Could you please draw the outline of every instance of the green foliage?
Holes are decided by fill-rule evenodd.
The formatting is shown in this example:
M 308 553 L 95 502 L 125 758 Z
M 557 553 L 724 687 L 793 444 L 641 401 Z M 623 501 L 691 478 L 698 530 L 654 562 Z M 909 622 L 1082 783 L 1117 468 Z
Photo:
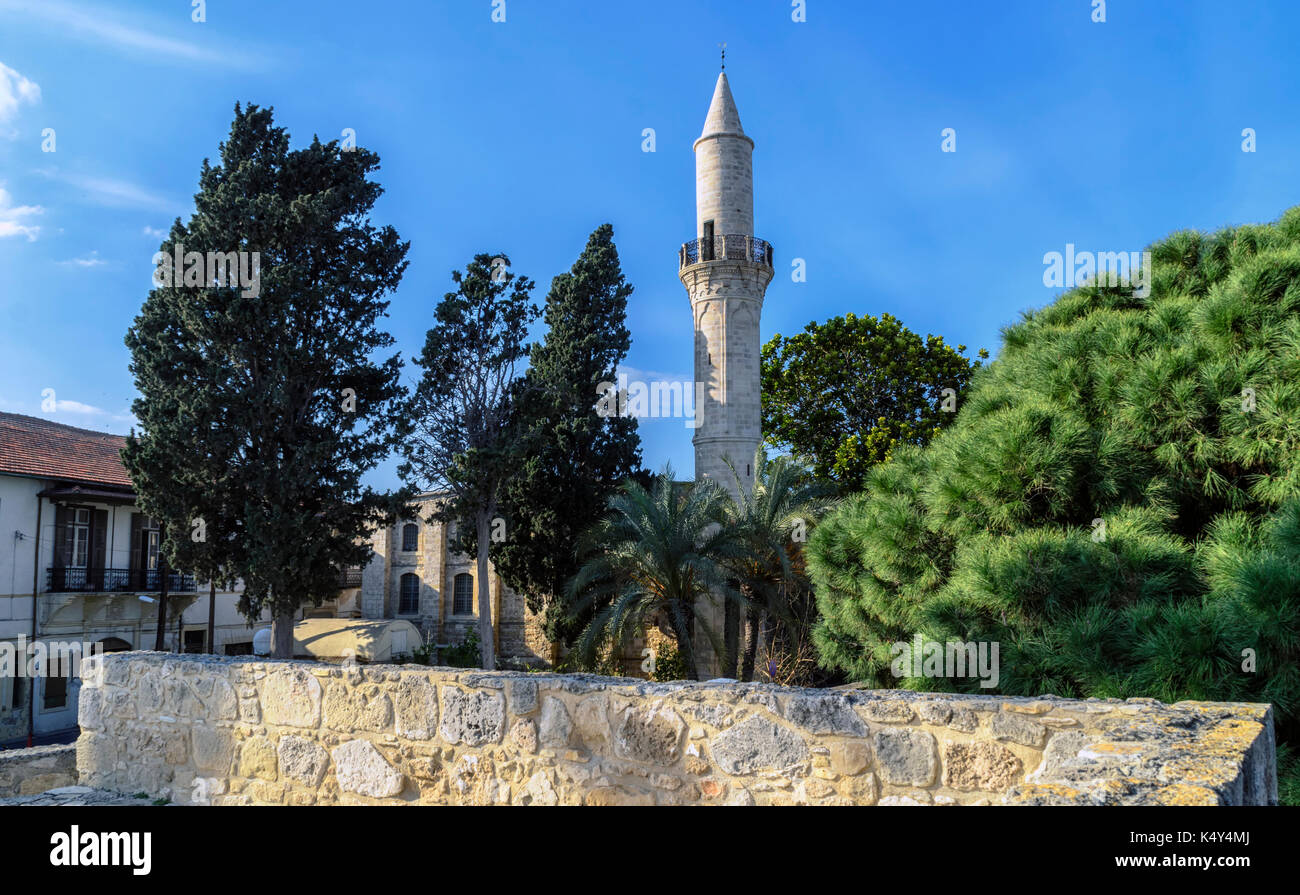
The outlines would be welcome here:
M 460 644 L 448 647 L 442 650 L 439 659 L 440 664 L 444 666 L 462 668 L 472 668 L 479 667 L 481 657 L 480 642 L 478 630 L 471 628 L 466 633 Z
M 398 472 L 412 487 L 448 492 L 451 497 L 434 512 L 437 519 L 472 523 L 459 526 L 466 540 L 473 531 L 473 549 L 478 561 L 477 587 L 481 668 L 496 668 L 487 571 L 490 529 L 495 519 L 503 484 L 514 472 L 512 406 L 518 367 L 527 356 L 526 331 L 539 312 L 531 302 L 532 281 L 509 271 L 509 259 L 502 253 L 480 253 L 461 271 L 452 271 L 455 290 L 447 293 L 435 310 L 435 320 L 416 363 L 423 372 L 410 398 L 401 406 L 398 427 L 404 460 Z
M 953 389 L 952 398 L 960 399 L 979 364 L 964 357 L 965 346 L 949 347 L 941 337 L 927 335 L 924 340 L 887 313 L 878 318 L 850 314 L 821 323 L 809 323 L 803 332 L 787 339 L 778 334 L 762 347 L 762 428 L 769 446 L 787 450 L 810 463 L 818 478 L 835 480 L 845 493 L 861 489 L 869 467 L 889 459 L 900 445 L 926 445 L 955 415 L 945 408 L 945 389 Z
M 576 549 L 580 534 L 599 519 L 616 488 L 641 468 L 637 419 L 627 416 L 601 416 L 593 411 L 600 383 L 616 381 L 616 372 L 631 344 L 625 321 L 627 301 L 633 291 L 622 275 L 612 227 L 606 223 L 593 232 L 571 271 L 554 277 L 543 314 L 548 330 L 543 341 L 532 346 L 529 367 L 515 395 L 511 460 L 512 474 L 503 485 L 499 507 L 508 535 L 492 546 L 492 558 L 497 572 L 510 587 L 524 596 L 531 611 L 544 615 L 547 637 L 569 643 L 590 619 L 591 612 L 576 613 L 565 597 L 565 583 L 578 572 Z
M 1277 756 L 1279 804 L 1283 806 L 1300 806 L 1300 759 L 1291 745 L 1283 743 L 1278 745 Z
M 126 337 L 139 398 L 131 408 L 140 422 L 122 454 L 144 510 L 163 522 L 165 558 L 221 581 L 243 580 L 240 609 L 251 621 L 269 609 L 282 639 L 289 636 L 284 623 L 304 603 L 316 604 L 336 591 L 338 569 L 368 560 L 367 529 L 391 507 L 391 499 L 362 484 L 363 477 L 389 454 L 395 443 L 392 421 L 401 390 L 399 357 L 377 358 L 394 340 L 377 326 L 405 269 L 407 246 L 391 227 L 375 228 L 367 218 L 383 189 L 368 176 L 380 166 L 378 156 L 362 148 L 346 151 L 335 141 L 290 151 L 287 131 L 273 125 L 272 111 L 252 106 L 237 109 L 217 165 L 204 161 L 192 219 L 174 222 L 162 253 L 260 253 L 260 276 L 255 288 L 181 277 L 152 289 Z M 196 540 L 194 522 L 203 519 L 206 541 Z M 280 653 L 292 640 L 277 639 Z
M 653 675 L 653 680 L 660 682 L 667 682 L 684 680 L 688 679 L 685 663 L 682 658 L 680 651 L 674 646 L 666 645 L 659 653 L 656 658 Z
M 748 490 L 729 461 L 735 485 L 728 506 L 728 523 L 744 547 L 725 561 L 744 599 L 751 633 L 742 652 L 728 636 L 723 657 L 722 676 L 752 681 L 760 629 L 769 634 L 768 648 L 780 625 L 794 639 L 803 635 L 791 628 L 804 626 L 804 614 L 798 611 L 807 589 L 802 550 L 807 534 L 833 504 L 830 485 L 814 479 L 803 465 L 787 455 L 769 459 L 762 445 L 753 455 L 754 481 Z M 740 671 L 736 670 L 736 659 L 740 657 Z
M 809 544 L 809 566 L 822 616 L 814 635 L 821 662 L 872 684 L 897 686 L 889 668 L 889 644 L 912 639 L 1000 642 L 1003 693 L 1253 700 L 1275 703 L 1282 735 L 1296 740 L 1300 700 L 1300 207 L 1272 225 L 1234 228 L 1213 234 L 1177 233 L 1152 247 L 1151 291 L 1144 297 L 1121 285 L 1085 284 L 1005 330 L 1000 358 L 977 373 L 954 422 L 924 448 L 900 447 L 889 461 L 866 470 L 861 491 L 819 525 Z M 914 688 L 977 689 L 974 679 L 903 680 Z
M 590 664 L 609 647 L 622 648 L 635 636 L 661 621 L 672 629 L 689 679 L 696 679 L 695 609 L 697 602 L 730 599 L 745 602 L 729 581 L 725 564 L 743 550 L 736 528 L 725 524 L 728 498 L 717 482 L 675 483 L 670 466 L 660 473 L 649 490 L 629 480 L 608 503 L 608 515 L 585 533 L 579 547 L 584 563 L 568 586 L 568 596 L 577 612 L 599 606 L 576 644 L 576 651 Z M 715 651 L 722 649 L 718 634 L 701 618 L 700 627 Z

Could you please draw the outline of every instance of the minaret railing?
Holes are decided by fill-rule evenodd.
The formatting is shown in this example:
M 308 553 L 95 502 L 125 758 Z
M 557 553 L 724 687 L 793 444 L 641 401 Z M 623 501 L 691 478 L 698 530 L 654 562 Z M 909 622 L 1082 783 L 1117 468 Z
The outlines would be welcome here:
M 697 239 L 684 243 L 679 251 L 679 267 L 682 268 L 706 261 L 745 261 L 771 268 L 773 264 L 773 248 L 769 242 L 747 234 L 714 235 L 711 246 L 706 240 Z

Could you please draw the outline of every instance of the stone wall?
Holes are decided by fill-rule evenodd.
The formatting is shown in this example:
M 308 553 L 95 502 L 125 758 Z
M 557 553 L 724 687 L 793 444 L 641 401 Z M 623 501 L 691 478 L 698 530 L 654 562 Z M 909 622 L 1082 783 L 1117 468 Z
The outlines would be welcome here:
M 76 784 L 78 778 L 76 764 L 77 749 L 73 744 L 45 746 L 22 749 L 0 750 L 0 799 L 38 794 L 48 790 Z
M 82 785 L 191 803 L 242 804 L 883 804 L 1271 804 L 1277 800 L 1272 714 L 1267 705 L 1008 698 L 909 693 L 904 691 L 800 690 L 753 684 L 660 684 L 596 677 L 385 666 L 341 667 L 309 663 L 121 652 L 97 658 L 103 674 L 88 673 L 82 690 L 78 763 Z

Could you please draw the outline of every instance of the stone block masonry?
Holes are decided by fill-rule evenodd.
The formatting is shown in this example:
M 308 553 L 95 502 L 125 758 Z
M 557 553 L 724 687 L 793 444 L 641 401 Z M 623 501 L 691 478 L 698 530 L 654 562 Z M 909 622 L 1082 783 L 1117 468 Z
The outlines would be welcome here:
M 77 782 L 76 751 L 74 745 L 54 745 L 0 751 L 0 799 L 40 794 L 48 790 L 71 786 Z
M 627 679 L 395 666 L 341 667 L 314 663 L 120 652 L 99 657 L 104 673 L 85 675 L 76 759 L 82 786 L 161 798 L 184 804 L 513 804 L 518 805 L 713 804 L 944 805 L 1135 804 L 1276 804 L 1277 798 L 1272 712 L 1267 705 L 1011 698 L 862 690 L 802 690 L 755 684 L 649 683 Z

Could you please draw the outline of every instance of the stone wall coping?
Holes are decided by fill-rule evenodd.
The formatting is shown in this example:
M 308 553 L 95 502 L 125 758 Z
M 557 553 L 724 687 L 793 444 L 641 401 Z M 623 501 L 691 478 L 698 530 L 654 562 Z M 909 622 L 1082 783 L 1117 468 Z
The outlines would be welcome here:
M 345 665 L 314 661 L 125 651 L 84 660 L 77 765 L 83 785 L 210 804 L 729 804 L 931 805 L 1277 804 L 1273 708 L 1268 704 L 1036 697 L 842 688 L 812 689 L 725 680 L 668 682 L 602 676 L 383 664 Z

